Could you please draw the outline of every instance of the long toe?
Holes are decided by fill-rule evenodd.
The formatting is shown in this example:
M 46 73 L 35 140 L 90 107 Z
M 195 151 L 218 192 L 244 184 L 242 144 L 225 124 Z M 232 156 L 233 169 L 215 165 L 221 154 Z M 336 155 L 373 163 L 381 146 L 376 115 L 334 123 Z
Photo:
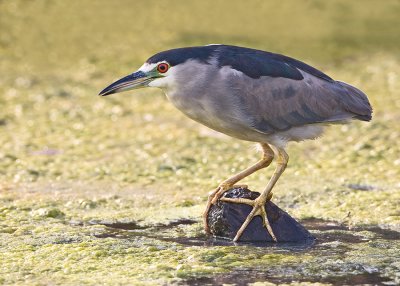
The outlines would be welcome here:
M 208 222 L 208 216 L 212 205 L 217 203 L 217 202 L 225 192 L 233 187 L 234 187 L 234 185 L 226 183 L 221 183 L 216 189 L 211 192 L 210 192 L 205 210 L 203 214 L 203 219 L 204 229 L 207 234 L 211 234 Z
M 219 200 L 230 203 L 246 204 L 252 206 L 253 208 L 241 226 L 236 235 L 234 239 L 235 242 L 238 241 L 251 221 L 252 221 L 255 216 L 260 215 L 262 218 L 264 227 L 265 227 L 274 242 L 278 241 L 275 235 L 268 219 L 266 208 L 266 203 L 272 198 L 272 192 L 266 199 L 260 198 L 253 200 L 241 198 L 226 198 L 224 197 Z
M 214 192 L 212 192 L 210 196 L 212 196 L 211 203 L 214 204 L 222 197 L 225 192 L 233 188 L 246 188 L 249 186 L 245 185 L 235 185 L 227 183 L 221 183 Z
M 263 224 L 265 228 L 266 228 L 271 237 L 273 241 L 277 242 L 277 239 L 275 235 L 268 219 L 267 213 L 265 208 L 265 204 L 261 206 L 261 215 L 263 220 Z
M 207 234 L 211 234 L 208 222 L 208 216 L 212 205 L 217 203 L 219 201 L 217 200 L 226 201 L 227 198 L 222 197 L 225 192 L 233 188 L 246 188 L 249 186 L 243 184 L 239 185 L 235 185 L 227 183 L 222 183 L 213 191 L 209 195 L 207 203 L 206 208 L 203 214 L 203 219 L 204 229 Z M 246 202 L 244 201 L 240 202 L 242 203 L 247 203 L 253 206 L 254 205 L 254 201 L 250 200 L 246 200 Z
M 236 235 L 233 240 L 235 242 L 237 242 L 240 238 L 242 235 L 244 231 L 247 227 L 254 217 L 260 214 L 259 210 L 259 206 L 255 205 L 252 210 L 249 214 L 236 234 Z
M 205 211 L 204 212 L 202 216 L 203 220 L 204 230 L 206 233 L 206 234 L 210 234 L 211 232 L 210 233 L 210 228 L 208 222 L 208 215 L 210 207 L 208 206 L 207 206 Z

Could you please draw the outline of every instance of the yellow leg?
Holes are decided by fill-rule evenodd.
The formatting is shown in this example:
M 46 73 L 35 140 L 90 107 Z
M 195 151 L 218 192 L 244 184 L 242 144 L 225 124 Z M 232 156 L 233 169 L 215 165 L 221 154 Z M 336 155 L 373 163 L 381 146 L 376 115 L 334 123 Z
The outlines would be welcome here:
M 271 191 L 279 178 L 284 171 L 287 165 L 289 157 L 284 149 L 271 146 L 274 153 L 277 158 L 277 166 L 267 186 L 262 193 L 257 199 L 253 200 L 243 199 L 225 198 L 221 198 L 221 202 L 222 201 L 233 203 L 241 203 L 250 205 L 254 208 L 252 210 L 238 231 L 233 241 L 238 241 L 241 236 L 248 225 L 255 216 L 259 215 L 262 217 L 264 226 L 266 227 L 273 240 L 277 241 L 275 234 L 274 234 L 267 217 L 267 213 L 265 209 L 265 205 L 267 201 L 271 199 L 272 195 Z
M 209 211 L 212 205 L 216 203 L 219 198 L 223 195 L 223 193 L 230 189 L 238 182 L 244 178 L 265 167 L 269 166 L 272 161 L 274 157 L 274 152 L 268 144 L 261 143 L 263 154 L 262 158 L 255 164 L 235 175 L 222 182 L 214 191 L 210 193 L 205 211 L 203 214 L 203 220 L 206 233 L 210 233 L 207 219 Z

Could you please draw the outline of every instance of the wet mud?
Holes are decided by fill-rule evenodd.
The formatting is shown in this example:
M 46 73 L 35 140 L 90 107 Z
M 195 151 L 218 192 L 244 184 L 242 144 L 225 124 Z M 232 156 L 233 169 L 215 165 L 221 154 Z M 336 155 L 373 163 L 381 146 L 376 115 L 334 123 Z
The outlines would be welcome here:
M 229 240 L 204 235 L 190 236 L 178 236 L 174 234 L 180 227 L 199 224 L 196 220 L 182 219 L 165 224 L 143 226 L 138 222 L 112 222 L 92 221 L 91 224 L 98 224 L 106 226 L 104 233 L 95 235 L 99 238 L 111 238 L 128 240 L 140 238 L 145 240 L 151 239 L 178 244 L 185 247 L 199 246 L 209 248 L 221 246 L 233 246 L 237 248 L 246 247 L 248 251 L 259 254 L 260 252 L 280 254 L 288 253 L 302 255 L 307 254 L 316 260 L 305 267 L 311 268 L 303 271 L 302 265 L 280 263 L 276 265 L 272 262 L 268 267 L 263 267 L 252 264 L 237 267 L 228 272 L 188 277 L 177 282 L 178 285 L 221 285 L 225 284 L 238 285 L 246 285 L 257 282 L 268 282 L 277 284 L 297 282 L 322 283 L 333 285 L 397 285 L 397 282 L 374 267 L 369 268 L 356 262 L 343 265 L 332 264 L 314 267 L 313 263 L 317 263 L 321 257 L 325 259 L 338 259 L 347 257 L 347 253 L 354 252 L 355 245 L 371 242 L 378 242 L 382 243 L 400 240 L 400 233 L 390 230 L 386 230 L 375 226 L 351 228 L 345 225 L 334 222 L 317 219 L 309 219 L 301 221 L 302 225 L 310 231 L 316 239 L 312 241 L 296 243 L 242 242 L 235 243 Z

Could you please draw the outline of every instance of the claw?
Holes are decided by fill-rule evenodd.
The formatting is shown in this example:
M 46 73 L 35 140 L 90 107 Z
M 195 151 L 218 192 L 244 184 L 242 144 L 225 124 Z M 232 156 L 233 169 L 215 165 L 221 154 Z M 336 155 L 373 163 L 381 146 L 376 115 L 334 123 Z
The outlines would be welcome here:
M 249 186 L 245 185 L 234 185 L 226 184 L 222 184 L 213 192 L 212 193 L 213 197 L 211 201 L 211 204 L 216 204 L 217 202 L 222 196 L 225 192 L 233 188 L 246 188 Z
M 222 183 L 213 191 L 209 194 L 208 200 L 205 211 L 204 210 L 203 217 L 204 229 L 207 234 L 210 234 L 210 231 L 208 223 L 208 214 L 210 209 L 212 205 L 217 203 L 217 201 L 221 198 L 224 193 L 230 189 L 235 188 L 246 188 L 249 186 L 245 185 L 234 185 L 227 183 Z
M 268 219 L 266 210 L 265 209 L 265 205 L 261 206 L 261 216 L 263 220 L 263 224 L 264 226 L 267 230 L 271 237 L 274 242 L 277 242 L 277 239 L 275 235 Z M 272 198 L 272 193 L 271 196 Z
M 233 203 L 244 203 L 252 206 L 253 208 L 236 235 L 234 241 L 238 240 L 249 223 L 256 215 L 261 215 L 264 225 L 267 229 L 273 240 L 277 241 L 275 236 L 269 223 L 265 207 L 265 203 L 273 197 L 271 192 L 275 184 L 286 168 L 289 157 L 285 151 L 284 148 L 265 143 L 260 143 L 263 151 L 263 156 L 260 161 L 237 174 L 224 181 L 209 197 L 206 209 L 203 215 L 203 219 L 206 232 L 209 233 L 209 228 L 207 220 L 208 215 L 211 205 L 216 203 L 226 190 L 227 191 L 234 184 L 257 171 L 270 165 L 274 157 L 277 157 L 277 166 L 268 184 L 259 198 L 251 202 L 247 200 L 233 199 L 224 198 L 221 200 Z
M 260 215 L 262 218 L 264 227 L 266 228 L 271 237 L 273 241 L 277 242 L 277 239 L 270 224 L 268 219 L 267 214 L 265 207 L 266 202 L 268 202 L 272 197 L 272 192 L 264 199 L 259 199 L 253 200 L 241 198 L 226 198 L 224 197 L 219 200 L 231 203 L 237 203 L 246 204 L 252 206 L 253 208 L 240 228 L 237 233 L 233 241 L 236 242 L 238 241 L 246 228 L 255 216 Z

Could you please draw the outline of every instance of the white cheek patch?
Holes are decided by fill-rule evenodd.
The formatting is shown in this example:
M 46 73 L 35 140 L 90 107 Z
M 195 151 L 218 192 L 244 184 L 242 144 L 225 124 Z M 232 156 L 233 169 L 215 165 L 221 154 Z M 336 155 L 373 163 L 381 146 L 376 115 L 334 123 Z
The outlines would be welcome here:
M 139 71 L 146 72 L 144 73 L 151 71 L 156 68 L 156 66 L 160 63 L 156 63 L 148 64 L 150 63 L 145 63 L 137 70 Z
M 148 85 L 148 86 L 152 87 L 165 88 L 167 89 L 173 87 L 174 79 L 174 72 L 175 68 L 170 66 L 167 72 L 161 74 L 164 76 L 155 79 L 151 81 Z M 169 64 L 165 61 L 159 61 L 161 62 L 153 63 L 145 63 L 137 70 L 146 73 L 150 72 L 155 70 L 160 63 L 165 63 Z
M 163 74 L 164 76 L 155 79 L 148 84 L 151 87 L 165 88 L 169 89 L 173 88 L 175 81 L 175 68 L 171 66 L 167 72 Z

